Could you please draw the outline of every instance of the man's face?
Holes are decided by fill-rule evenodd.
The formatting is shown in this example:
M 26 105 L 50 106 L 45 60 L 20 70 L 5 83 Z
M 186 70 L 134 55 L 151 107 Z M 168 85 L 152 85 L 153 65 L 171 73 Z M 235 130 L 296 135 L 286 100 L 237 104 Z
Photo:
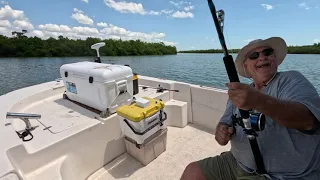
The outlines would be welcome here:
M 247 73 L 249 73 L 253 79 L 254 80 L 260 82 L 265 82 L 269 80 L 274 74 L 277 70 L 278 65 L 277 64 L 275 55 L 272 48 L 268 47 L 257 47 L 249 52 L 246 56 L 246 59 L 244 63 L 244 67 Z

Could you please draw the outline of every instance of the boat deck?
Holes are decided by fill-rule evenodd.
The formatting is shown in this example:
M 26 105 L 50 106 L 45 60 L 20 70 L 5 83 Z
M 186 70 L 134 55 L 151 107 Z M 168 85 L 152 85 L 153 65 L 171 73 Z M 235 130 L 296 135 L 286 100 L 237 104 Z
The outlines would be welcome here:
M 183 128 L 168 127 L 167 138 L 167 150 L 146 166 L 145 166 L 127 153 L 124 154 L 114 160 L 96 172 L 87 179 L 90 180 L 102 180 L 109 179 L 107 180 L 120 179 L 145 180 L 164 180 L 168 179 L 173 180 L 180 178 L 186 166 L 191 162 L 199 160 L 207 157 L 214 156 L 222 152 L 230 149 L 230 143 L 225 146 L 220 146 L 215 140 L 213 134 L 193 125 L 189 125 Z
M 152 98 L 161 99 L 167 104 L 165 108 L 170 117 L 167 121 L 168 125 L 166 151 L 145 166 L 129 154 L 126 149 L 125 142 L 121 129 L 118 116 L 114 114 L 106 118 L 100 118 L 98 114 L 62 98 L 62 94 L 65 90 L 62 81 L 55 81 L 24 88 L 7 94 L 0 97 L 2 102 L 0 110 L 4 120 L 0 129 L 6 136 L 0 136 L 2 154 L 0 154 L 0 177 L 5 179 L 12 175 L 25 179 L 39 180 L 46 179 L 87 179 L 92 180 L 99 179 L 146 179 L 150 180 L 157 179 L 180 179 L 185 167 L 190 163 L 208 157 L 217 155 L 222 152 L 230 149 L 230 145 L 221 146 L 214 140 L 214 128 L 225 109 L 226 93 L 221 90 L 202 87 L 194 85 L 146 77 L 140 77 L 139 82 L 141 86 L 135 98 L 146 96 Z M 24 142 L 15 133 L 24 129 L 26 124 L 18 118 L 10 119 L 5 117 L 7 112 L 28 113 L 41 114 L 41 119 L 30 119 L 31 126 L 36 128 L 32 131 L 33 140 Z M 164 88 L 180 90 L 178 92 L 158 92 L 153 88 L 159 85 Z M 185 126 L 186 121 L 190 124 Z

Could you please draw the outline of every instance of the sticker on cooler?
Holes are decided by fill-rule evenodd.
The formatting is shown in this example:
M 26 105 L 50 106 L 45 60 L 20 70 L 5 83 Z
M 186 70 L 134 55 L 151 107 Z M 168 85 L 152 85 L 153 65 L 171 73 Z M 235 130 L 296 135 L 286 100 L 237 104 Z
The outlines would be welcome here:
M 68 91 L 72 93 L 77 94 L 76 84 L 71 82 L 66 82 L 67 88 Z

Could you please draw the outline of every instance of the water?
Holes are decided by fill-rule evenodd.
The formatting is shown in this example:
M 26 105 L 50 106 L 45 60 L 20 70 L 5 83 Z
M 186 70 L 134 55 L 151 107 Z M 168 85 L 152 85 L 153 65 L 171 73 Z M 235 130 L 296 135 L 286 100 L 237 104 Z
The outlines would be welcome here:
M 176 55 L 156 56 L 138 56 L 116 57 L 102 57 L 104 63 L 127 64 L 138 74 L 148 76 L 180 81 L 205 86 L 215 87 L 225 89 L 225 83 L 229 81 L 222 58 L 223 58 L 223 54 L 180 54 Z M 69 57 L 67 58 L 4 58 L 0 59 L 0 96 L 14 90 L 33 85 L 54 80 L 60 77 L 59 67 L 64 64 L 82 61 L 92 61 L 93 57 Z M 298 70 L 314 85 L 320 94 L 320 55 L 293 55 L 289 54 L 279 68 L 280 71 L 289 70 Z M 250 81 L 241 77 L 239 81 L 249 83 Z M 234 53 L 233 55 L 234 59 L 236 56 Z

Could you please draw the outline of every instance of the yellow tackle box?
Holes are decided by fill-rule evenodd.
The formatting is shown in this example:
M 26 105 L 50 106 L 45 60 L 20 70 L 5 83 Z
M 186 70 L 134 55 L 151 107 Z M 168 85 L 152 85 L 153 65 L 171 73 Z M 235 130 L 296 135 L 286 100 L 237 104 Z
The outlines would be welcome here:
M 124 105 L 118 108 L 116 112 L 117 112 L 117 114 L 126 119 L 135 122 L 139 122 L 153 115 L 163 109 L 165 105 L 163 101 L 151 98 L 146 97 L 142 97 L 142 98 L 150 101 L 150 105 L 144 108 L 137 106 L 135 102 L 130 105 Z

